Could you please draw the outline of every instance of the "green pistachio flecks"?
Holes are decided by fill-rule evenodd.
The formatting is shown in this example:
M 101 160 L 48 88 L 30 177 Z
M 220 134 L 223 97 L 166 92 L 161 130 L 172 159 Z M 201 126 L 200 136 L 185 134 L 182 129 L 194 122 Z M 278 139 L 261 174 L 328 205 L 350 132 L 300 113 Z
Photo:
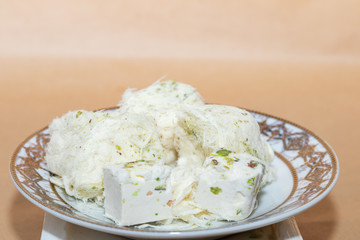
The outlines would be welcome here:
M 247 183 L 251 185 L 252 186 L 256 185 L 255 184 L 255 177 L 251 177 L 253 178 L 248 179 Z
M 220 156 L 224 156 L 224 157 L 229 155 L 231 152 L 232 151 L 226 150 L 219 150 L 215 153 Z
M 77 118 L 83 113 L 82 111 L 78 111 L 76 115 L 76 119 Z
M 162 190 L 166 190 L 166 185 L 160 185 L 156 187 L 155 188 L 154 190 L 158 191 Z
M 139 188 L 138 190 L 137 190 L 134 192 L 133 192 L 132 196 L 138 196 L 138 194 L 140 190 Z
M 218 187 L 210 187 L 210 191 L 215 195 L 217 195 L 222 192 L 222 189 Z

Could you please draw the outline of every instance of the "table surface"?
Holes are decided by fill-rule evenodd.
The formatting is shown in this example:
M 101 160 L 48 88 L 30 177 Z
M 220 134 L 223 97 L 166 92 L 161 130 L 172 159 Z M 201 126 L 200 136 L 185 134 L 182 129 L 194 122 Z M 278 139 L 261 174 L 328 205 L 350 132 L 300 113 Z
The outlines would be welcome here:
M 327 197 L 309 210 L 297 215 L 296 219 L 304 239 L 360 239 L 359 189 L 360 175 L 357 171 L 360 167 L 357 151 L 359 147 L 360 97 L 360 16 L 358 12 L 360 1 L 297 1 L 293 2 L 273 1 L 187 1 L 91 1 L 39 1 L 31 0 L 23 2 L 0 0 L 0 106 L 2 113 L 0 120 L 1 153 L 0 186 L 3 192 L 0 202 L 0 239 L 40 239 L 44 212 L 33 205 L 16 190 L 9 176 L 8 166 L 12 153 L 20 142 L 29 135 L 48 124 L 54 117 L 62 115 L 69 110 L 84 109 L 90 110 L 116 105 L 127 87 L 143 88 L 165 75 L 169 79 L 191 84 L 196 87 L 207 102 L 240 106 L 278 116 L 299 124 L 311 130 L 326 140 L 334 149 L 338 156 L 340 164 L 340 176 L 337 185 Z

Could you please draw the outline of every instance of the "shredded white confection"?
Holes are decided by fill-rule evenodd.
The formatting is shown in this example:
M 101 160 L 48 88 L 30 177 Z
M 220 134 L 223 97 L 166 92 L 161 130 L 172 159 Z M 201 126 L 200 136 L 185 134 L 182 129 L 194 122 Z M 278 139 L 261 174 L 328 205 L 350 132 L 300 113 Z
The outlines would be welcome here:
M 274 179 L 271 164 L 274 154 L 268 143 L 261 137 L 258 123 L 249 112 L 235 107 L 205 104 L 196 89 L 189 85 L 172 81 L 155 82 L 150 87 L 137 91 L 128 88 L 124 93 L 118 109 L 94 112 L 82 110 L 70 112 L 59 118 L 54 119 L 49 128 L 51 139 L 46 148 L 46 160 L 49 170 L 56 175 L 50 179 L 55 184 L 64 188 L 67 194 L 84 201 L 95 200 L 100 206 L 104 203 L 104 190 L 107 196 L 111 196 L 111 189 L 104 189 L 104 175 L 103 168 L 110 172 L 125 172 L 121 170 L 111 171 L 111 165 L 129 163 L 146 160 L 171 169 L 168 181 L 172 188 L 171 217 L 161 221 L 139 225 L 139 228 L 151 228 L 165 230 L 181 230 L 202 227 L 214 227 L 223 225 L 225 220 L 235 221 L 248 216 L 254 208 L 256 196 L 263 186 Z M 243 206 L 236 203 L 223 209 L 211 209 L 203 199 L 207 193 L 214 203 L 220 199 L 221 194 L 235 194 L 238 191 L 248 191 L 243 200 Z M 258 180 L 252 185 L 251 178 L 243 179 L 236 176 L 240 173 L 250 175 Z M 110 181 L 119 181 L 118 185 L 129 184 L 125 176 Z M 219 180 L 213 182 L 225 187 L 206 185 L 213 176 Z M 137 172 L 136 166 L 124 169 L 131 175 Z M 230 181 L 235 181 L 240 187 L 232 190 Z M 211 161 L 225 163 L 214 168 Z M 220 214 L 222 210 L 229 211 L 229 215 Z M 107 212 L 108 217 L 118 215 Z M 228 151 L 226 157 L 221 151 Z M 113 219 L 117 222 L 123 222 L 118 219 Z M 217 159 L 208 160 L 212 156 Z M 240 164 L 238 161 L 247 161 Z M 240 214 L 241 210 L 247 213 Z M 245 168 L 249 165 L 250 169 Z

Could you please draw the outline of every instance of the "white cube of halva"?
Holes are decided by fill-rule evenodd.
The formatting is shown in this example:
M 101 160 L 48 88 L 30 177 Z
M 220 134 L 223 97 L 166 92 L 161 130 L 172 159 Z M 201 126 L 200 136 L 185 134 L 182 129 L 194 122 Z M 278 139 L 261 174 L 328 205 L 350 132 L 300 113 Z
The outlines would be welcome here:
M 205 160 L 203 168 L 199 178 L 198 186 L 195 192 L 195 202 L 197 206 L 214 214 L 218 215 L 220 219 L 231 221 L 235 221 L 243 219 L 249 216 L 253 210 L 256 202 L 256 197 L 259 191 L 261 181 L 265 171 L 265 165 L 257 158 L 247 153 L 236 153 L 223 149 L 213 153 Z
M 163 165 L 157 164 L 153 161 L 138 160 L 139 161 L 116 165 L 107 166 L 103 168 L 104 178 L 104 188 L 105 200 L 104 204 L 105 212 L 105 216 L 115 221 L 117 225 L 125 226 L 134 225 L 149 222 L 167 219 L 172 217 L 171 211 L 173 200 L 169 174 L 170 176 L 171 167 Z

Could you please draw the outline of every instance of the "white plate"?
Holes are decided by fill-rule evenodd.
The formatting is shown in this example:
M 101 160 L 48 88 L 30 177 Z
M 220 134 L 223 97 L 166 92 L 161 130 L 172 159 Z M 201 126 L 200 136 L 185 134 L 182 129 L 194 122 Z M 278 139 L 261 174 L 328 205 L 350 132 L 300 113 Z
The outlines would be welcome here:
M 46 213 L 44 217 L 44 222 L 40 240 L 62 240 L 67 239 L 106 240 L 126 240 L 130 239 L 120 236 L 85 228 L 62 220 L 50 214 Z M 285 240 L 303 240 L 300 232 L 298 228 L 294 216 L 281 222 L 252 230 L 230 235 L 231 236 L 222 237 L 221 240 L 251 240 L 255 238 L 258 240 L 280 239 Z
M 231 222 L 222 227 L 192 230 L 176 231 L 163 231 L 147 229 L 138 229 L 134 227 L 118 227 L 110 220 L 102 216 L 104 209 L 91 203 L 84 203 L 66 195 L 62 189 L 55 186 L 49 182 L 49 174 L 44 159 L 44 148 L 49 139 L 48 129 L 46 128 L 38 131 L 23 141 L 18 147 L 14 153 L 10 163 L 10 174 L 17 189 L 30 201 L 45 211 L 61 219 L 87 228 L 127 237 L 152 239 L 187 238 L 213 238 L 253 229 L 279 222 L 303 211 L 317 203 L 329 193 L 336 183 L 339 173 L 338 161 L 334 152 L 328 144 L 318 136 L 302 127 L 288 121 L 266 114 L 250 111 L 258 121 L 263 135 L 269 142 L 276 154 L 274 164 L 277 171 L 277 179 L 262 189 L 259 199 L 259 206 L 248 219 L 238 222 Z

